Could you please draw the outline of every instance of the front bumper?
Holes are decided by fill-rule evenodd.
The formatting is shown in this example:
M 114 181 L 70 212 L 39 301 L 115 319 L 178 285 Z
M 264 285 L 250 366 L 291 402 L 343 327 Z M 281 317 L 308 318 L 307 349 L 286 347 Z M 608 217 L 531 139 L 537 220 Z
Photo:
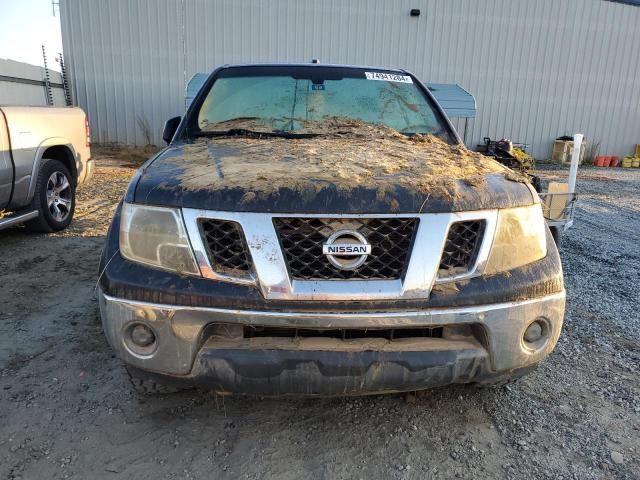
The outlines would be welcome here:
M 405 311 L 343 313 L 240 310 L 155 304 L 115 298 L 99 292 L 100 306 L 104 330 L 111 346 L 125 362 L 142 370 L 225 392 L 279 395 L 349 395 L 414 390 L 454 383 L 482 382 L 536 365 L 552 351 L 560 334 L 564 315 L 565 291 L 539 298 L 490 305 Z M 403 338 L 396 340 L 365 338 L 346 340 L 331 338 L 266 337 L 248 338 L 220 335 L 220 328 L 213 335 L 211 327 L 217 325 L 295 329 L 358 329 L 365 330 L 442 327 L 444 332 L 440 338 Z M 134 352 L 127 338 L 132 324 L 141 323 L 153 328 L 157 340 L 153 348 L 142 354 Z M 544 340 L 532 345 L 522 340 L 525 330 L 535 319 L 542 319 L 547 327 Z

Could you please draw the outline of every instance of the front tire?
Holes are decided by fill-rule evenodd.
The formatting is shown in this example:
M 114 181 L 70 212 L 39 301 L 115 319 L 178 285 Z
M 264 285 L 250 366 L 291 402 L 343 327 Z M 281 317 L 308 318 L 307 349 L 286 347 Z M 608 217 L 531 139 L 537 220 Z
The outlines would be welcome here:
M 37 232 L 49 233 L 63 230 L 71 223 L 75 209 L 75 182 L 68 169 L 62 162 L 52 159 L 44 159 L 38 174 L 34 196 L 29 209 L 38 210 L 38 217 L 25 223 L 28 229 Z

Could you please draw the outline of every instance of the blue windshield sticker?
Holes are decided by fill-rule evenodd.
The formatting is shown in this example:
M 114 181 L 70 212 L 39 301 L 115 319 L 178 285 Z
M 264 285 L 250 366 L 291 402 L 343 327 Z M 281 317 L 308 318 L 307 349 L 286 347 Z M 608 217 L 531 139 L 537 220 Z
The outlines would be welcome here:
M 312 84 L 311 87 L 312 87 L 311 89 L 315 91 L 324 91 L 325 89 L 325 85 L 323 84 Z

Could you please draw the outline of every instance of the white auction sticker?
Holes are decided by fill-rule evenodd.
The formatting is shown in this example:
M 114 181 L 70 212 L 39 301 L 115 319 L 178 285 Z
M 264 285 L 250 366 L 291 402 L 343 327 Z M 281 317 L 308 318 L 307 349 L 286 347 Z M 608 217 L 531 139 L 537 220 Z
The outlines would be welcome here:
M 365 72 L 366 78 L 369 80 L 375 80 L 396 82 L 407 83 L 413 83 L 412 78 L 409 76 L 388 73 L 378 72 Z

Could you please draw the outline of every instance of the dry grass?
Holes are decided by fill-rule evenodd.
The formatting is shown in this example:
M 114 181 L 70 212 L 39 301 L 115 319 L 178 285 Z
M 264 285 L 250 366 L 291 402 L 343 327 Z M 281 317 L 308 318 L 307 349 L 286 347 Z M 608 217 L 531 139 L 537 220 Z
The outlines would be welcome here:
M 93 158 L 99 158 L 116 160 L 125 164 L 129 164 L 133 166 L 139 166 L 162 149 L 154 145 L 148 145 L 144 147 L 126 146 L 118 144 L 110 143 L 108 144 L 94 144 L 91 149 Z
M 585 152 L 583 163 L 589 165 L 593 165 L 595 162 L 595 158 L 598 154 L 600 146 L 600 142 L 594 142 L 588 143 L 586 147 Z

